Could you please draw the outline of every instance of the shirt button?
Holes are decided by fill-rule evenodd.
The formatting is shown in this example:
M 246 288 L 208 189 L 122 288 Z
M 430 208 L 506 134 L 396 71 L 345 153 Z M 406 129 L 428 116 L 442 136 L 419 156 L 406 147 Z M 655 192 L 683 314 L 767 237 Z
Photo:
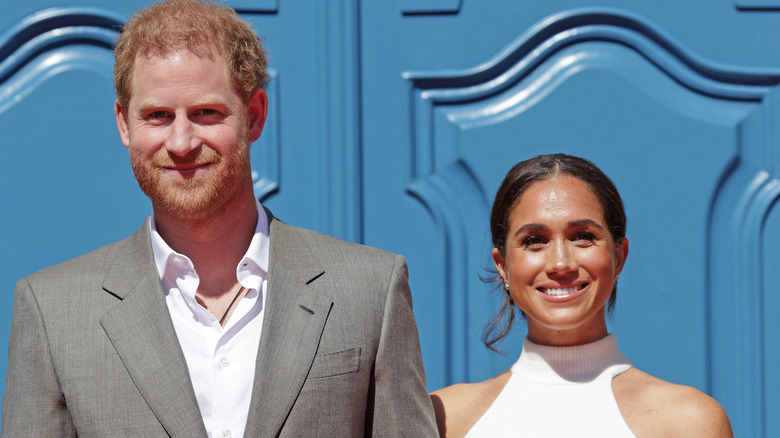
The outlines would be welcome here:
M 225 438 L 231 438 L 232 436 L 232 432 L 229 430 L 227 429 L 222 432 L 222 437 Z
M 173 259 L 174 264 L 178 266 L 180 266 L 182 264 L 182 260 L 179 258 L 177 257 Z
M 222 357 L 220 360 L 220 364 L 224 369 L 224 367 L 228 367 L 230 364 L 229 358 L 227 357 Z M 230 432 L 228 431 L 227 431 L 228 433 Z

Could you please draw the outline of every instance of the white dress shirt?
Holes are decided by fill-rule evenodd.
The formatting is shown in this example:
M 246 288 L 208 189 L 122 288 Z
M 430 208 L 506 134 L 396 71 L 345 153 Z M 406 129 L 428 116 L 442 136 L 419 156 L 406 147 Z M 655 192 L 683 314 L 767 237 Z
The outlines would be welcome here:
M 246 253 L 236 268 L 237 281 L 249 291 L 244 297 L 233 304 L 234 311 L 224 327 L 220 326 L 219 320 L 195 300 L 195 294 L 199 285 L 199 278 L 190 259 L 185 255 L 177 253 L 170 248 L 157 231 L 153 214 L 150 222 L 153 253 L 168 307 L 176 333 L 185 357 L 202 418 L 210 438 L 238 438 L 243 436 L 247 421 L 265 305 L 269 252 L 269 227 L 267 215 L 258 201 L 258 219 L 254 235 Z

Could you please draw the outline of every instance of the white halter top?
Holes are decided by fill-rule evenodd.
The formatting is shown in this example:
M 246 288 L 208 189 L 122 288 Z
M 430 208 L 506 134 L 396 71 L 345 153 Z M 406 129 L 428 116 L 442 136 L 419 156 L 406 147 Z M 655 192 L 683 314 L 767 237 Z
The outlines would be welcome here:
M 635 437 L 622 417 L 612 391 L 612 379 L 633 366 L 618 349 L 615 336 L 611 334 L 604 338 L 589 344 L 567 347 L 556 347 L 537 345 L 525 339 L 521 356 L 511 369 L 511 376 L 498 396 L 488 409 L 467 434 L 466 438 L 487 437 Z

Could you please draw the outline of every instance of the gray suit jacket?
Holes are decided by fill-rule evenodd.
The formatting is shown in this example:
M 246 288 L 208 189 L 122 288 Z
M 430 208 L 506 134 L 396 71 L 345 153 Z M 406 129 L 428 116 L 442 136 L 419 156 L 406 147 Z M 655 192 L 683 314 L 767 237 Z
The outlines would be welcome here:
M 270 215 L 270 257 L 267 304 L 245 437 L 437 436 L 431 404 L 425 389 L 425 382 L 404 257 L 290 226 Z M 3 406 L 2 433 L 3 438 L 79 436 L 86 437 L 207 437 L 183 355 L 169 315 L 154 262 L 147 223 L 128 238 L 20 280 L 16 287 L 9 350 L 9 362 Z

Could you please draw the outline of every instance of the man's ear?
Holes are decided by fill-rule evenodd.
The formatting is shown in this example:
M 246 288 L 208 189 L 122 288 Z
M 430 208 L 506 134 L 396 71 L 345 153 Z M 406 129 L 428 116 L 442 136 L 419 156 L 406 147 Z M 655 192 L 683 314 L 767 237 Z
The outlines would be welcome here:
M 267 115 L 268 105 L 267 95 L 263 89 L 257 89 L 251 97 L 247 110 L 247 118 L 248 128 L 247 133 L 249 143 L 256 141 L 261 135 Z
M 506 269 L 505 259 L 501 254 L 498 248 L 493 248 L 492 253 L 492 257 L 497 270 L 502 279 L 505 284 L 509 282 Z
M 130 139 L 128 122 L 127 115 L 117 99 L 115 102 L 114 110 L 118 129 L 122 142 L 126 147 L 130 147 Z

